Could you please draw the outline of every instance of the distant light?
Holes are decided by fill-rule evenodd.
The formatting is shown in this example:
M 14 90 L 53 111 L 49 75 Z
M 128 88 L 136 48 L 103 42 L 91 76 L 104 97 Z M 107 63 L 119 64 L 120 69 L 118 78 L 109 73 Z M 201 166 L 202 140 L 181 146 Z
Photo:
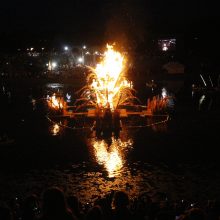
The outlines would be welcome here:
M 68 46 L 65 46 L 64 49 L 66 51 L 70 50 L 69 49 Z
M 35 49 L 32 47 L 31 46 L 30 51 L 33 51 Z
M 83 62 L 83 58 L 81 57 L 79 57 L 78 60 L 78 62 L 82 63 Z
M 202 95 L 199 101 L 200 106 L 204 101 L 206 97 L 205 95 Z
M 86 49 L 87 48 L 85 44 L 83 47 L 83 49 Z
M 176 49 L 176 39 L 174 38 L 170 39 L 162 39 L 158 40 L 158 45 L 160 49 L 160 50 L 165 51 L 171 50 L 171 51 Z
M 167 45 L 165 44 L 163 44 L 162 50 L 165 51 L 169 50 L 168 49 Z
M 207 85 L 202 75 L 200 73 L 200 76 L 205 86 L 207 86 Z
M 57 136 L 60 130 L 60 128 L 59 123 L 58 125 L 57 123 L 53 125 L 52 130 L 52 135 L 56 136 L 56 134 Z
M 48 66 L 48 70 L 52 71 L 53 70 L 57 67 L 57 64 L 54 60 L 53 62 L 49 61 L 50 62 L 45 65 Z
M 164 88 L 162 88 L 162 97 L 165 98 L 167 97 L 167 90 Z
M 52 66 L 53 68 L 57 67 L 57 63 L 56 62 L 52 62 Z
M 88 51 L 87 50 L 86 55 L 89 55 L 91 53 Z
M 95 51 L 95 54 L 98 55 L 98 51 Z
M 69 95 L 68 93 L 66 94 L 67 102 L 70 102 L 71 100 L 71 95 Z
M 44 50 L 46 48 L 43 47 L 40 49 Z

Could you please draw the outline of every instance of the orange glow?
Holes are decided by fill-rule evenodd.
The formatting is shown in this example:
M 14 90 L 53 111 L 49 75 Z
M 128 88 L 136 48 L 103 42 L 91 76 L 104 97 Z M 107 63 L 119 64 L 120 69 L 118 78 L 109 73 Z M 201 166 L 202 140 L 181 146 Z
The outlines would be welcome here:
M 119 139 L 116 140 L 116 139 L 112 137 L 111 141 L 111 145 L 109 147 L 108 144 L 103 140 L 97 140 L 93 142 L 94 152 L 95 150 L 95 156 L 97 161 L 100 165 L 104 165 L 105 169 L 107 170 L 109 178 L 110 177 L 114 177 L 120 174 L 120 172 L 123 167 L 124 162 L 125 162 L 123 158 L 123 150 L 128 147 L 132 145 L 132 141 L 130 140 L 124 142 Z
M 54 124 L 51 131 L 54 136 L 55 136 L 59 133 L 60 129 L 60 127 L 57 123 L 55 124 Z
M 51 108 L 58 109 L 62 109 L 63 107 L 63 100 L 61 98 L 57 98 L 55 94 L 52 95 L 52 96 L 48 98 L 48 103 Z
M 104 57 L 101 63 L 97 64 L 97 65 L 94 71 L 95 72 L 95 76 L 91 85 L 91 89 L 95 91 L 95 93 L 97 100 L 97 104 L 102 107 L 108 107 L 108 104 L 109 105 L 111 109 L 115 109 L 121 97 L 120 91 L 122 87 L 126 87 L 130 88 L 131 87 L 131 83 L 130 83 L 125 79 L 123 71 L 124 69 L 125 63 L 125 59 L 123 55 L 119 52 L 114 50 L 112 45 L 107 45 L 107 50 L 104 54 Z

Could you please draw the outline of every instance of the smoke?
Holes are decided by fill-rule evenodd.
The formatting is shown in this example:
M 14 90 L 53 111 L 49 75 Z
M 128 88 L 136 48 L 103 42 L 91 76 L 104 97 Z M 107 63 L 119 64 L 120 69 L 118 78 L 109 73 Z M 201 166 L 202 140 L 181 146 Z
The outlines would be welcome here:
M 106 22 L 106 40 L 112 42 L 116 42 L 121 45 L 127 48 L 130 47 L 135 47 L 139 44 L 143 42 L 146 36 L 146 20 L 145 1 L 143 0 L 132 1 L 132 0 L 122 0 L 115 4 L 109 5 L 105 11 L 108 18 Z

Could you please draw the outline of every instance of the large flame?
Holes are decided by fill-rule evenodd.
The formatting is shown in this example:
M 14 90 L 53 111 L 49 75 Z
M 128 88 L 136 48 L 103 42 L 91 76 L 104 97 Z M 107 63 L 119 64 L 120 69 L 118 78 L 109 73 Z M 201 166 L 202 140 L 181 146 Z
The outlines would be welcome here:
M 104 57 L 101 63 L 97 64 L 97 66 L 95 69 L 95 76 L 91 85 L 92 90 L 95 91 L 96 99 L 97 104 L 102 107 L 110 107 L 111 109 L 115 109 L 119 103 L 120 95 L 121 97 L 120 90 L 124 87 L 131 87 L 131 85 L 125 78 L 123 74 L 123 72 L 125 64 L 125 59 L 123 55 L 119 52 L 114 50 L 112 45 L 107 45 L 107 50 L 104 54 Z

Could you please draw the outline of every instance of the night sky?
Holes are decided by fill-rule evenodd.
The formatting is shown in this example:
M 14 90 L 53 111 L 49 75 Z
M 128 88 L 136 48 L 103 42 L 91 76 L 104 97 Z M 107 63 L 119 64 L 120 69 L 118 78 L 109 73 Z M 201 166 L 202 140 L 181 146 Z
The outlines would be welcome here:
M 12 43 L 19 43 L 36 39 L 52 39 L 56 38 L 61 41 L 74 41 L 77 43 L 85 42 L 98 44 L 109 39 L 116 40 L 124 37 L 130 34 L 132 39 L 139 40 L 143 39 L 147 33 L 154 33 L 168 34 L 179 33 L 183 34 L 188 33 L 207 32 L 206 30 L 214 31 L 219 23 L 218 7 L 210 1 L 165 0 L 99 0 L 77 0 L 47 1 L 37 0 L 33 1 L 27 0 L 22 0 L 18 1 L 13 0 L 9 1 L 3 0 L 0 7 L 0 24 L 1 30 L 0 34 L 1 40 L 1 44 L 5 46 L 5 41 Z

